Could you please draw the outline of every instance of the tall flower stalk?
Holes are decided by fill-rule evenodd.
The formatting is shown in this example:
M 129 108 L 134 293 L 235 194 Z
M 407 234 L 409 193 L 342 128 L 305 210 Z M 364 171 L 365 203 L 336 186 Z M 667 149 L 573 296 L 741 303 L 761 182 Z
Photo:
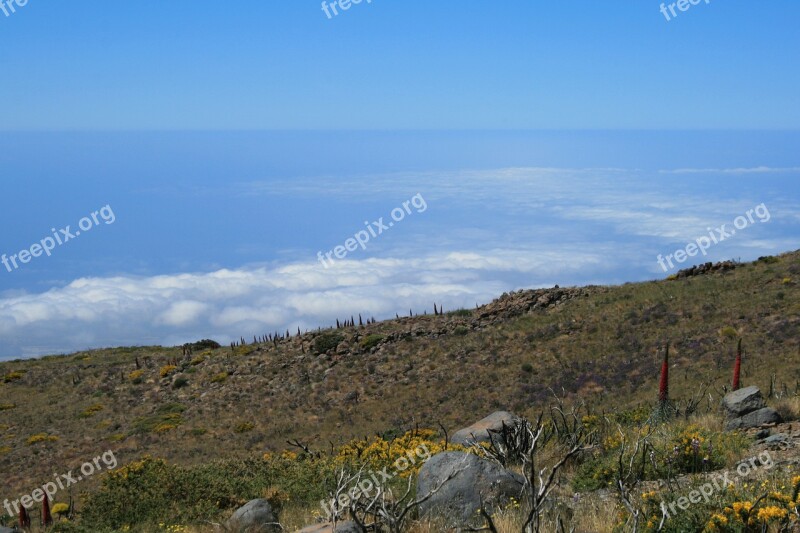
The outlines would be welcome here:
M 740 387 L 740 374 L 741 370 L 742 350 L 742 339 L 740 338 L 738 342 L 737 352 L 737 356 L 735 361 L 733 379 L 732 386 L 732 390 L 738 390 Z
M 665 407 L 669 400 L 669 343 L 667 343 L 665 349 L 665 354 L 661 369 L 661 374 L 659 386 L 659 403 L 661 408 Z
M 29 528 L 31 525 L 31 521 L 26 509 L 24 505 L 20 504 L 18 518 L 20 528 Z
M 49 496 L 46 493 L 42 504 L 42 524 L 45 528 L 52 525 L 53 521 L 50 508 Z

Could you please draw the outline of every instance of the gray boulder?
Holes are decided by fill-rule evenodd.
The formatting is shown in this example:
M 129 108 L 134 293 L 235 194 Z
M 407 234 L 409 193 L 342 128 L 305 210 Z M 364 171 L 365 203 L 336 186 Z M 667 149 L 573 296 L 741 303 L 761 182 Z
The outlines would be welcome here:
M 464 526 L 478 518 L 476 514 L 483 502 L 489 512 L 513 498 L 521 501 L 524 488 L 524 477 L 509 471 L 497 464 L 472 454 L 460 452 L 443 452 L 429 459 L 421 469 L 417 481 L 417 499 L 421 500 L 435 491 L 431 497 L 419 505 L 420 514 L 444 519 L 453 527 Z M 455 473 L 454 477 L 445 482 L 443 481 Z
M 751 386 L 727 393 L 721 402 L 727 416 L 726 425 L 727 430 L 755 428 L 768 424 L 781 422 L 781 417 L 774 409 L 767 407 L 759 387 Z
M 3 526 L 0 526 L 0 533 L 18 533 L 19 530 L 15 529 L 8 528 Z
M 510 426 L 521 420 L 518 416 L 506 411 L 497 411 L 484 418 L 470 426 L 462 429 L 453 434 L 451 440 L 454 444 L 465 445 L 470 441 L 481 442 L 490 442 L 489 429 L 497 431 L 501 430 L 503 425 Z
M 229 531 L 247 533 L 278 533 L 283 530 L 278 524 L 278 519 L 270 503 L 264 499 L 254 499 L 249 502 L 235 511 L 231 518 L 227 522 L 226 526 Z
M 362 531 L 355 522 L 349 521 L 344 521 L 336 524 L 335 530 L 332 523 L 325 523 L 308 526 L 296 532 L 297 533 L 362 533 Z
M 726 423 L 726 430 L 756 428 L 767 424 L 780 423 L 782 420 L 779 414 L 773 408 L 765 407 L 760 409 L 747 413 L 740 417 L 729 418 Z
M 752 386 L 727 393 L 722 401 L 723 407 L 730 418 L 735 418 L 740 417 L 746 414 L 766 407 L 766 404 L 758 387 Z

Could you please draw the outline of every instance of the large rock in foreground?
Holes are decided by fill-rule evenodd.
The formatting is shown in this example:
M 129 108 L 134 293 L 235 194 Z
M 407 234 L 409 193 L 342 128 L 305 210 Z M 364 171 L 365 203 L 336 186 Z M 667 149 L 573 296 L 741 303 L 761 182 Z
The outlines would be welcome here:
M 524 488 L 524 477 L 509 471 L 497 464 L 472 454 L 460 452 L 445 452 L 436 455 L 427 461 L 420 471 L 417 482 L 417 499 L 421 500 L 436 490 L 434 494 L 419 506 L 420 514 L 434 518 L 442 518 L 452 527 L 461 527 L 480 519 L 477 515 L 482 500 L 489 512 L 513 498 L 521 501 Z M 453 472 L 457 472 L 452 478 L 442 484 Z
M 721 402 L 727 416 L 726 430 L 743 429 L 758 427 L 763 425 L 781 422 L 781 417 L 774 409 L 767 407 L 760 390 L 755 385 L 727 393 Z
M 782 422 L 780 415 L 772 408 L 767 407 L 747 413 L 741 417 L 729 418 L 725 426 L 727 431 L 728 430 L 754 428 L 769 424 L 776 424 Z
M 750 412 L 767 407 L 759 387 L 751 386 L 727 393 L 722 401 L 723 408 L 730 417 L 739 417 Z
M 244 533 L 281 533 L 283 530 L 278 523 L 278 518 L 271 505 L 266 499 L 254 499 L 235 511 L 231 518 L 227 521 L 226 528 L 229 532 Z
M 518 416 L 506 411 L 497 411 L 484 418 L 470 426 L 460 430 L 453 434 L 451 440 L 454 444 L 465 445 L 472 441 L 479 442 L 490 442 L 490 436 L 488 430 L 500 431 L 504 423 L 508 428 L 521 420 Z

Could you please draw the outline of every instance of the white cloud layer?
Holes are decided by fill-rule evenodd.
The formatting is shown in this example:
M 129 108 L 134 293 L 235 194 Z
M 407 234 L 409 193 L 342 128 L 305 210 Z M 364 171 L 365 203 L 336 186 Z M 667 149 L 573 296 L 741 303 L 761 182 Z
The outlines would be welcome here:
M 380 319 L 432 309 L 433 301 L 452 309 L 486 302 L 511 289 L 562 284 L 612 283 L 665 276 L 655 257 L 673 252 L 702 235 L 763 202 L 772 213 L 768 225 L 757 222 L 714 248 L 697 262 L 756 256 L 796 249 L 800 207 L 795 196 L 779 189 L 738 187 L 731 175 L 795 173 L 800 169 L 759 167 L 749 169 L 681 169 L 662 172 L 658 180 L 640 170 L 523 168 L 355 177 L 350 180 L 297 180 L 276 185 L 275 181 L 242 183 L 229 187 L 233 195 L 286 195 L 297 197 L 361 196 L 402 199 L 421 191 L 430 208 L 424 224 L 404 226 L 403 239 L 376 240 L 364 254 L 350 256 L 327 270 L 303 246 L 293 263 L 207 272 L 139 277 L 84 278 L 38 295 L 11 289 L 0 294 L 0 358 L 31 356 L 104 346 L 154 344 L 171 345 L 211 337 L 221 342 L 275 331 L 315 329 L 359 313 Z M 723 175 L 705 185 L 694 177 L 694 173 Z M 225 190 L 199 189 L 194 194 L 221 195 Z
M 84 278 L 48 292 L 0 299 L 0 338 L 4 357 L 31 356 L 104 346 L 150 344 L 173 345 L 208 337 L 224 342 L 267 332 L 315 328 L 360 313 L 365 317 L 387 318 L 399 313 L 431 311 L 434 300 L 449 310 L 487 302 L 506 290 L 522 286 L 551 285 L 556 280 L 602 263 L 602 254 L 579 251 L 548 252 L 494 249 L 483 252 L 448 252 L 410 259 L 393 258 L 339 261 L 327 270 L 318 262 L 200 273 L 141 277 Z

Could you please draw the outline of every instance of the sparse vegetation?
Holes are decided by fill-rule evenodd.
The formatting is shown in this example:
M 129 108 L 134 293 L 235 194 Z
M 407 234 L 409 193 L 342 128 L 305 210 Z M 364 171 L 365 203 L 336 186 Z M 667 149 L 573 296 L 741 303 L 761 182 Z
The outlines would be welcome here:
M 186 410 L 185 406 L 179 403 L 168 403 L 158 407 L 153 415 L 138 418 L 133 421 L 133 433 L 161 433 L 174 429 L 183 423 L 182 413 Z

